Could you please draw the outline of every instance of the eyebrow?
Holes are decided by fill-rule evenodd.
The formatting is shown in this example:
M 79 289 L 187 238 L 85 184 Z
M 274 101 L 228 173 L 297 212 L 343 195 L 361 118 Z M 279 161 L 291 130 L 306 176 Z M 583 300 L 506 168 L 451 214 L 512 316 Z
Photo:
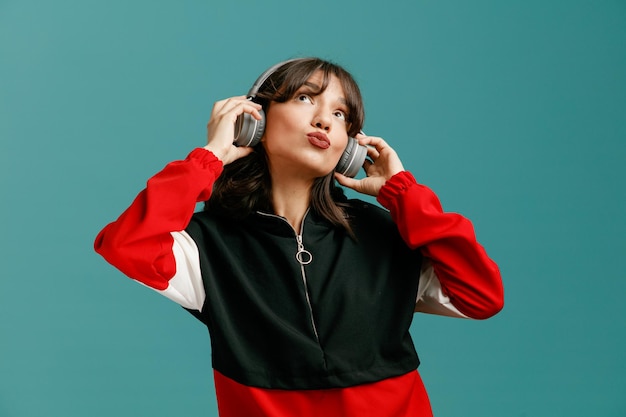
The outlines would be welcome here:
M 304 87 L 308 87 L 316 94 L 320 94 L 320 89 L 322 88 L 318 85 L 307 81 L 301 86 Z M 342 105 L 348 106 L 348 103 L 346 99 L 342 97 L 339 97 L 338 100 Z

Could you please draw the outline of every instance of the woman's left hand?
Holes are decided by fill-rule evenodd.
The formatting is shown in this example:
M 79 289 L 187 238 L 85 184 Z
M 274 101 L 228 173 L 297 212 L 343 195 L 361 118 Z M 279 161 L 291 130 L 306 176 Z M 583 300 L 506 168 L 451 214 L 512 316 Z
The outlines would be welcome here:
M 361 145 L 367 146 L 367 157 L 363 165 L 367 177 L 360 179 L 356 179 L 350 178 L 335 172 L 335 177 L 340 184 L 361 193 L 370 195 L 377 196 L 381 187 L 394 175 L 404 170 L 402 163 L 394 149 L 389 146 L 381 137 L 372 137 L 359 134 L 355 137 Z

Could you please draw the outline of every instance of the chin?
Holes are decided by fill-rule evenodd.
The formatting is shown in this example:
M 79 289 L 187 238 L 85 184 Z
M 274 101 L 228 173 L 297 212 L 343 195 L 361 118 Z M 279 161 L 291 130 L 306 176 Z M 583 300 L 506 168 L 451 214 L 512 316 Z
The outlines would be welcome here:
M 311 178 L 319 178 L 324 177 L 328 175 L 334 171 L 334 169 L 329 170 L 325 171 L 320 169 L 311 169 L 306 171 L 304 175 Z
M 307 168 L 311 171 L 314 177 L 323 177 L 333 172 L 337 164 L 333 164 L 332 166 L 328 164 L 328 159 L 324 159 L 323 163 L 313 166 L 311 164 L 307 164 L 306 167 Z

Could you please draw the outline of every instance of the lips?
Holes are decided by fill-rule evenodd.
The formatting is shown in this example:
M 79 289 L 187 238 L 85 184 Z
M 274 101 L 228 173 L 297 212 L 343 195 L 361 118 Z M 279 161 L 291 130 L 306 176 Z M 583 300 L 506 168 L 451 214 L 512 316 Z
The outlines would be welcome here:
M 326 149 L 330 147 L 330 141 L 327 136 L 323 133 L 319 132 L 313 132 L 306 135 L 309 141 L 312 145 L 322 149 Z

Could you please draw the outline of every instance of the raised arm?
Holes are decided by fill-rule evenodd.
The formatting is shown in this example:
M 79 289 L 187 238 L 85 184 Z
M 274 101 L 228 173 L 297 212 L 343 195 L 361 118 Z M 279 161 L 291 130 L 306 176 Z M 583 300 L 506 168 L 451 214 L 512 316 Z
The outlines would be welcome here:
M 188 224 L 194 211 L 196 203 L 208 199 L 213 183 L 222 171 L 222 163 L 213 153 L 201 148 L 192 151 L 185 160 L 170 163 L 164 169 L 148 180 L 146 188 L 140 192 L 128 209 L 123 212 L 117 220 L 107 225 L 97 236 L 94 247 L 97 252 L 126 275 L 154 289 L 161 291 L 168 289 L 170 280 L 177 271 L 173 248 L 175 232 L 182 232 Z
M 477 242 L 473 227 L 469 220 L 457 213 L 444 213 L 438 198 L 432 190 L 425 186 L 417 183 L 409 172 L 403 171 L 393 176 L 381 189 L 377 198 L 380 203 L 388 209 L 406 243 L 413 248 L 420 248 L 424 255 L 429 261 L 443 293 L 460 313 L 470 318 L 483 319 L 493 316 L 503 308 L 503 289 L 500 273 L 496 263 L 491 260 L 482 246 Z
M 398 155 L 382 138 L 357 135 L 360 144 L 368 146 L 368 160 L 363 164 L 367 177 L 362 179 L 354 179 L 336 174 L 337 180 L 343 185 L 362 193 L 376 196 L 378 202 L 388 209 L 407 245 L 415 249 L 420 248 L 426 259 L 421 271 L 416 310 L 435 314 L 482 319 L 492 316 L 503 308 L 503 287 L 498 267 L 487 255 L 484 249 L 477 241 L 471 222 L 463 216 L 453 213 L 444 213 L 438 198 L 428 187 L 418 184 L 412 175 L 404 169 Z
M 187 308 L 200 309 L 205 296 L 199 268 L 198 251 L 194 241 L 184 230 L 189 223 L 197 203 L 208 199 L 215 181 L 222 171 L 224 165 L 249 154 L 253 149 L 233 146 L 234 126 L 237 117 L 245 112 L 257 119 L 261 118 L 259 105 L 246 100 L 245 95 L 219 101 L 214 104 L 207 130 L 207 146 L 192 151 L 185 160 L 172 162 L 148 181 L 146 187 L 136 198 L 128 209 L 115 221 L 106 226 L 98 235 L 94 243 L 95 250 L 109 262 L 128 276 L 156 290 Z

